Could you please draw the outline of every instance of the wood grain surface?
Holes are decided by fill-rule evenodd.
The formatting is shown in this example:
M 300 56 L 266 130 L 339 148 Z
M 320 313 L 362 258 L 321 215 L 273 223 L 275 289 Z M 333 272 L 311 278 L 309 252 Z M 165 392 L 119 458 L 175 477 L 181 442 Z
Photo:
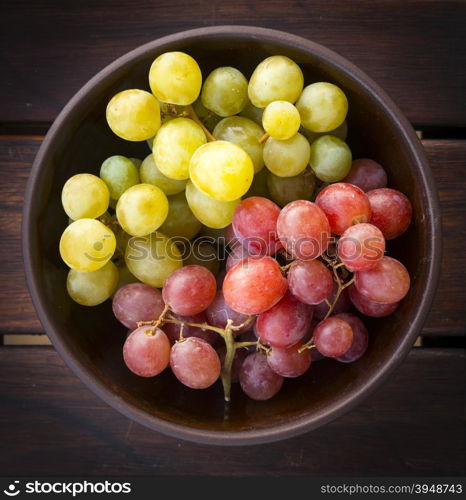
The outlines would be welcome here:
M 0 392 L 2 396 L 0 419 L 0 428 L 9 430 L 2 433 L 2 446 L 10 452 L 0 456 L 0 468 L 4 476 L 41 475 L 143 475 L 147 474 L 192 476 L 315 475 L 352 476 L 416 475 L 421 476 L 433 473 L 440 476 L 461 474 L 466 459 L 460 403 L 464 395 L 466 356 L 450 349 L 414 349 L 405 362 L 387 382 L 352 412 L 316 431 L 277 443 L 247 447 L 215 447 L 188 443 L 153 432 L 127 419 L 108 407 L 82 385 L 70 372 L 52 348 L 2 348 L 0 352 Z M 429 387 L 429 397 L 425 397 L 425 387 Z
M 118 57 L 142 44 L 165 35 L 192 28 L 226 24 L 256 25 L 288 31 L 322 44 L 346 57 L 365 71 L 387 91 L 412 122 L 422 125 L 466 126 L 466 101 L 463 96 L 466 85 L 466 31 L 464 27 L 466 16 L 466 1 L 409 0 L 313 0 L 238 0 L 234 1 L 212 0 L 150 0 L 134 1 L 52 0 L 5 0 L 0 18 L 0 37 L 2 49 L 2 76 L 0 86 L 0 121 L 9 122 L 36 121 L 52 121 L 71 96 L 97 72 Z

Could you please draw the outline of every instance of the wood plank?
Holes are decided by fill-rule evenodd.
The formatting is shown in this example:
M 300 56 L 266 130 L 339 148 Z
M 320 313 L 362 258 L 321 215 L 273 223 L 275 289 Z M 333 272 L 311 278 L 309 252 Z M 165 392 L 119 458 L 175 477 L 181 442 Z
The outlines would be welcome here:
M 462 276 L 462 256 L 466 242 L 466 189 L 463 180 L 466 164 L 466 141 L 454 140 L 425 140 L 424 144 L 437 182 L 443 215 L 444 249 L 441 278 L 436 298 L 425 326 L 424 333 L 431 335 L 454 335 L 466 333 L 466 319 L 463 310 L 466 299 L 466 284 Z M 23 194 L 31 164 L 42 140 L 40 137 L 5 137 L 0 137 L 0 220 L 3 231 L 2 245 L 0 249 L 0 285 L 2 292 L 0 303 L 0 333 L 41 333 L 43 330 L 36 316 L 26 287 L 22 264 L 20 231 Z
M 375 2 L 368 0 L 317 0 L 312 2 L 289 0 L 286 5 L 280 0 L 239 0 L 232 2 L 217 0 L 201 0 L 194 5 L 190 0 L 129 1 L 107 2 L 45 0 L 38 2 L 17 0 L 4 2 L 0 24 L 2 43 L 2 79 L 0 85 L 0 122 L 52 121 L 71 96 L 98 71 L 124 53 L 159 37 L 192 28 L 226 24 L 241 24 L 277 28 L 316 41 L 345 56 L 365 71 L 389 93 L 413 123 L 427 125 L 466 126 L 466 102 L 463 95 L 466 84 L 466 31 L 464 25 L 466 2 L 459 0 L 437 2 L 432 0 L 379 0 Z
M 0 348 L 0 441 L 8 453 L 1 454 L 0 465 L 4 476 L 41 475 L 109 475 L 246 476 L 265 475 L 328 476 L 447 476 L 463 475 L 465 471 L 464 415 L 459 408 L 464 397 L 465 371 L 465 352 L 458 349 L 414 349 L 403 364 L 380 389 L 370 396 L 355 410 L 322 428 L 308 434 L 277 443 L 247 447 L 228 448 L 199 445 L 163 436 L 129 420 L 107 406 L 82 385 L 70 372 L 52 348 L 5 348 Z
M 2 243 L 0 247 L 0 333 L 42 333 L 43 329 L 35 313 L 26 284 L 22 262 L 21 239 L 21 225 L 24 191 L 32 162 L 42 141 L 43 137 L 9 137 L 0 139 L 0 226 L 2 230 Z
M 435 299 L 425 325 L 424 334 L 437 334 L 441 331 L 450 335 L 457 334 L 466 335 L 466 321 L 464 313 L 464 305 L 466 301 L 466 287 L 463 258 L 464 250 L 466 243 L 466 185 L 464 178 L 466 167 L 466 141 L 440 140 L 425 140 L 424 143 L 437 185 L 442 214 L 443 242 L 443 253 L 441 275 Z

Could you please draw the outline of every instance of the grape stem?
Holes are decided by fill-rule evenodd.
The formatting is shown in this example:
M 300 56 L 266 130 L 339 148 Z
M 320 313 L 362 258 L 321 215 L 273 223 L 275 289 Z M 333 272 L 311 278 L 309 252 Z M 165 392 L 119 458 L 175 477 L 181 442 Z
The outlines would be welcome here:
M 232 331 L 238 331 L 240 330 L 252 322 L 254 318 L 254 316 L 249 316 L 244 322 L 238 325 L 233 325 L 232 323 L 231 327 Z
M 185 340 L 184 336 L 183 336 L 185 325 L 183 322 L 180 326 L 179 341 L 181 342 Z
M 294 261 L 290 263 L 285 265 L 286 266 L 281 266 L 281 268 L 282 272 L 286 272 L 292 265 L 294 262 Z
M 169 306 L 165 305 L 163 310 L 158 319 L 157 320 L 136 322 L 138 327 L 143 326 L 151 326 L 154 328 L 146 330 L 146 335 L 153 336 L 155 333 L 155 331 L 164 320 L 164 316 L 166 315 L 169 310 Z
M 258 139 L 259 144 L 263 144 L 270 136 L 270 134 L 268 133 L 266 133 Z
M 304 350 L 309 349 L 316 348 L 315 344 L 313 343 L 313 339 L 310 340 L 310 341 L 302 346 L 298 349 L 298 353 L 302 353 Z
M 252 346 L 256 346 L 258 345 L 258 341 L 246 341 L 242 342 L 235 342 L 235 345 L 236 349 L 242 348 L 246 348 Z
M 204 324 L 182 321 L 170 316 L 166 316 L 168 311 L 170 310 L 168 305 L 165 305 L 164 309 L 157 320 L 147 321 L 142 321 L 137 323 L 138 328 L 145 325 L 154 327 L 149 329 L 147 335 L 154 335 L 154 331 L 160 324 L 169 323 L 180 325 L 180 331 L 179 342 L 183 342 L 185 339 L 183 336 L 183 329 L 187 326 L 195 327 L 200 329 L 214 331 L 222 337 L 225 343 L 226 349 L 225 359 L 222 367 L 221 378 L 224 391 L 224 398 L 226 402 L 230 402 L 231 384 L 231 374 L 232 366 L 235 355 L 237 349 L 255 345 L 265 350 L 269 349 L 258 342 L 235 342 L 234 337 L 234 332 L 240 330 L 253 321 L 254 316 L 250 316 L 240 325 L 233 325 L 233 320 L 229 319 L 224 329 L 212 326 L 206 323 L 202 323 Z
M 325 301 L 329 308 L 326 315 L 322 321 L 326 319 L 331 315 L 340 296 L 344 289 L 351 285 L 354 281 L 354 274 L 349 281 L 345 282 L 344 283 L 338 273 L 338 269 L 342 269 L 344 274 L 350 274 L 344 266 L 344 264 L 338 261 L 338 257 L 333 259 L 327 255 L 323 253 L 322 257 L 325 262 L 331 267 L 338 287 L 334 299 L 332 303 L 326 298 Z M 302 346 L 299 350 L 300 353 L 306 349 L 310 349 L 316 346 L 313 343 L 313 337 L 307 343 Z
M 265 345 L 259 339 L 256 344 L 257 346 L 257 351 L 262 351 L 267 355 L 271 354 L 272 348 Z
M 205 330 L 210 330 L 220 334 L 223 338 L 225 330 L 220 328 L 214 327 L 206 323 L 201 324 L 199 323 L 193 323 L 189 322 L 181 321 L 175 318 L 170 317 L 162 319 L 164 323 L 169 323 L 188 326 L 199 328 Z
M 225 358 L 222 369 L 221 376 L 222 383 L 224 391 L 224 398 L 226 402 L 230 402 L 231 382 L 231 372 L 232 366 L 236 351 L 236 346 L 234 340 L 232 328 L 232 321 L 233 320 L 229 319 L 225 328 L 223 337 L 225 342 L 226 350 Z
M 207 137 L 208 141 L 216 141 L 216 139 L 207 128 L 201 120 L 200 120 L 195 111 L 191 105 L 190 105 L 186 107 L 186 115 L 198 124 L 202 128 L 204 132 Z

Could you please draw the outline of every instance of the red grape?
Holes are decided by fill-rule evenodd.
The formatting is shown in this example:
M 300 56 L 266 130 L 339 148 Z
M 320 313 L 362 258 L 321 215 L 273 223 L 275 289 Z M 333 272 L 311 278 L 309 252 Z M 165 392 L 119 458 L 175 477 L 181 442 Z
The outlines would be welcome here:
M 280 213 L 280 207 L 269 199 L 257 196 L 253 196 L 242 201 L 236 208 L 233 216 L 233 220 L 232 224 L 235 235 L 240 242 L 247 250 L 250 255 L 274 255 L 281 245 L 277 235 L 277 220 Z
M 214 300 L 207 309 L 206 313 L 209 324 L 221 328 L 225 328 L 228 319 L 233 320 L 233 326 L 238 326 L 244 323 L 248 320 L 249 316 L 238 312 L 230 308 L 226 302 L 222 291 L 218 291 Z M 239 334 L 249 330 L 253 327 L 254 321 L 252 320 L 241 329 L 234 332 Z
M 333 316 L 345 321 L 350 324 L 353 332 L 353 341 L 350 348 L 343 355 L 336 358 L 340 362 L 348 363 L 353 362 L 361 358 L 367 349 L 369 337 L 368 336 L 368 332 L 362 321 L 356 315 L 345 313 Z
M 355 280 L 354 284 L 360 294 L 371 301 L 386 304 L 390 304 L 402 300 L 408 292 L 410 287 L 410 278 L 408 272 L 403 264 L 396 260 L 385 255 L 373 268 L 367 271 L 359 271 L 355 273 Z
M 288 272 L 287 278 L 290 291 L 295 296 L 302 302 L 313 305 L 320 303 L 328 297 L 332 291 L 334 281 L 331 272 L 321 261 L 317 260 L 302 261 L 296 260 L 291 266 Z
M 297 200 L 286 205 L 282 210 L 278 218 L 277 225 L 277 229 L 280 240 L 286 251 L 296 258 L 304 260 L 314 259 L 320 256 L 328 247 L 330 235 L 330 226 L 326 216 L 323 212 L 315 203 L 304 200 Z
M 142 326 L 133 331 L 127 338 L 124 344 L 123 351 L 124 360 L 128 368 L 134 373 L 142 377 L 151 377 L 159 374 L 168 366 L 170 359 L 170 344 L 168 339 L 164 332 L 158 328 L 155 329 L 147 326 Z
M 244 348 L 240 348 L 236 350 L 232 365 L 231 372 L 231 382 L 234 383 L 239 382 L 239 376 L 242 365 L 248 355 L 248 351 Z M 225 360 L 226 352 L 226 348 L 224 344 L 216 349 L 218 355 L 222 365 L 223 366 Z
M 299 343 L 287 348 L 279 348 L 273 347 L 271 353 L 267 357 L 268 364 L 276 373 L 284 377 L 297 377 L 303 375 L 309 368 L 311 364 L 311 351 L 307 349 L 300 353 L 299 350 L 302 347 L 303 343 Z
M 216 282 L 215 277 L 209 270 L 202 266 L 194 265 L 188 265 L 177 270 L 170 275 L 163 286 L 162 294 L 165 302 L 175 313 L 186 316 L 196 314 L 206 309 L 214 299 L 216 291 Z
M 320 353 L 327 357 L 337 357 L 341 356 L 347 352 L 351 346 L 353 341 L 353 331 L 350 324 L 348 322 L 333 316 L 320 322 L 314 330 L 313 337 L 314 344 Z
M 349 174 L 344 178 L 342 182 L 352 184 L 357 186 L 365 192 L 375 189 L 387 187 L 387 175 L 383 167 L 378 163 L 373 160 L 365 158 L 353 160 Z
M 332 184 L 321 190 L 316 199 L 316 203 L 326 215 L 330 225 L 332 233 L 340 235 L 348 228 L 354 224 L 365 222 L 369 222 L 371 215 L 371 209 L 369 201 L 365 193 L 358 187 L 351 184 L 341 182 Z
M 346 312 L 350 309 L 351 305 L 347 288 L 342 290 L 342 291 L 332 312 L 335 314 Z M 314 306 L 314 316 L 317 320 L 321 320 L 325 317 L 328 312 L 329 308 L 325 301 L 324 301 Z M 333 289 L 330 296 L 327 297 L 327 300 L 332 304 L 335 298 L 338 288 L 337 284 L 334 280 L 333 285 Z
M 258 400 L 266 400 L 271 398 L 279 392 L 283 384 L 283 378 L 272 370 L 267 361 L 267 357 L 263 354 L 258 352 L 248 356 L 242 365 L 240 372 L 240 383 L 243 390 L 251 399 Z
M 340 259 L 350 271 L 362 271 L 370 269 L 384 256 L 385 248 L 385 240 L 383 234 L 376 226 L 366 223 L 361 223 L 347 228 L 338 242 L 338 255 Z
M 287 348 L 299 342 L 304 336 L 308 330 L 311 324 L 313 312 L 312 307 L 299 301 L 298 299 L 288 292 L 278 303 L 258 316 L 256 322 L 256 331 L 262 341 L 274 347 Z
M 161 291 L 142 283 L 132 283 L 124 286 L 119 289 L 114 296 L 112 305 L 115 316 L 123 325 L 133 330 L 137 328 L 137 322 L 142 321 L 150 321 L 158 318 L 161 314 L 164 308 L 164 303 Z
M 223 283 L 223 292 L 225 300 L 229 307 L 238 312 L 245 314 L 260 314 L 273 306 L 282 298 L 286 291 L 287 287 L 287 282 L 281 271 L 280 267 L 276 260 L 268 256 L 263 257 L 249 258 L 242 261 L 237 264 L 228 271 Z
M 412 207 L 408 198 L 402 192 L 389 188 L 377 189 L 368 192 L 367 195 L 371 206 L 372 212 L 370 223 L 378 227 L 384 235 L 385 239 L 390 240 L 396 238 L 406 231 L 411 222 L 412 216 Z
M 195 337 L 191 337 L 175 344 L 171 349 L 170 363 L 173 373 L 181 383 L 193 389 L 203 389 L 213 385 L 220 376 L 221 366 L 219 356 L 213 347 L 203 340 Z
M 351 301 L 358 311 L 367 316 L 372 317 L 384 317 L 392 314 L 397 308 L 400 302 L 396 302 L 388 304 L 383 304 L 371 301 L 359 293 L 355 286 L 351 285 L 349 288 L 349 294 Z
M 216 332 L 206 329 L 185 325 L 183 331 L 183 338 L 194 337 L 201 338 L 213 346 L 219 341 L 220 337 Z M 174 323 L 165 323 L 162 328 L 169 339 L 171 344 L 173 344 L 180 339 L 180 335 L 181 325 Z M 200 324 L 209 323 L 205 312 L 198 313 L 200 314 L 189 316 L 183 316 L 175 314 L 171 314 L 174 318 L 180 321 Z

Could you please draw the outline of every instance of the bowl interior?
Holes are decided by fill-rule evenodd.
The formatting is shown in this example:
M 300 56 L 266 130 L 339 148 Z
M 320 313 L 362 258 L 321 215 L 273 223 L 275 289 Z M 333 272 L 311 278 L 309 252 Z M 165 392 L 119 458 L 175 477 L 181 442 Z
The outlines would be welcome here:
M 106 71 L 78 94 L 60 117 L 36 166 L 35 184 L 31 187 L 28 255 L 35 277 L 32 292 L 42 320 L 59 351 L 90 386 L 98 386 L 112 404 L 155 428 L 163 428 L 163 421 L 177 424 L 189 434 L 189 428 L 213 431 L 233 431 L 270 430 L 306 420 L 308 427 L 334 416 L 380 373 L 382 367 L 410 345 L 414 334 L 410 326 L 415 320 L 418 304 L 427 287 L 427 270 L 424 264 L 431 256 L 428 198 L 428 187 L 422 176 L 423 165 L 409 135 L 402 131 L 395 115 L 387 113 L 386 103 L 374 93 L 370 83 L 361 83 L 360 77 L 345 69 L 323 49 L 290 42 L 286 37 L 207 32 L 203 35 L 180 37 L 150 47 L 114 65 L 111 71 Z M 219 65 L 236 66 L 249 78 L 256 64 L 269 55 L 284 54 L 294 59 L 303 69 L 306 84 L 316 81 L 328 81 L 340 85 L 349 98 L 348 141 L 355 157 L 370 157 L 381 163 L 389 173 L 389 186 L 402 190 L 410 199 L 414 208 L 414 220 L 408 231 L 390 246 L 389 253 L 407 266 L 412 278 L 412 288 L 398 310 L 388 318 L 365 321 L 370 332 L 370 346 L 366 355 L 356 363 L 345 365 L 329 359 L 316 362 L 304 377 L 286 380 L 284 387 L 277 396 L 265 403 L 248 400 L 236 386 L 233 391 L 231 404 L 227 407 L 223 404 L 221 383 L 203 391 L 190 390 L 178 383 L 168 371 L 152 379 L 143 379 L 134 375 L 124 366 L 121 353 L 127 330 L 113 318 L 110 301 L 95 308 L 82 307 L 71 301 L 65 290 L 67 270 L 58 253 L 59 237 L 68 223 L 60 202 L 61 187 L 69 177 L 80 172 L 98 173 L 103 159 L 115 154 L 144 158 L 150 152 L 146 143 L 132 143 L 117 139 L 105 122 L 105 110 L 108 100 L 118 91 L 129 88 L 148 89 L 148 71 L 153 58 L 167 50 L 182 50 L 197 58 L 204 76 Z

